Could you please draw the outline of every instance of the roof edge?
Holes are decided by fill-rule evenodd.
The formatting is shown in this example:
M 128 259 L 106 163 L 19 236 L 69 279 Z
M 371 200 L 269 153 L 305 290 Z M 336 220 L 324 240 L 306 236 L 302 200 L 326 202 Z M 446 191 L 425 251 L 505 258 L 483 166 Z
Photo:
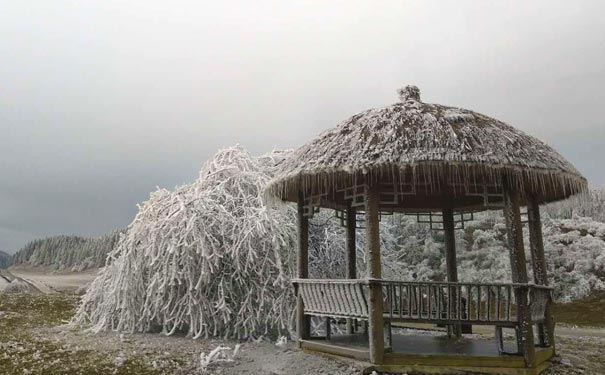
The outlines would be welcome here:
M 269 182 L 265 190 L 265 196 L 269 200 L 294 201 L 300 191 L 318 191 L 328 193 L 341 186 L 355 186 L 358 182 L 366 183 L 379 181 L 387 177 L 397 178 L 402 183 L 418 185 L 429 185 L 432 191 L 438 192 L 444 183 L 452 185 L 467 187 L 482 184 L 501 186 L 506 185 L 524 194 L 544 196 L 544 202 L 551 202 L 564 199 L 587 191 L 588 187 L 586 178 L 579 174 L 552 169 L 544 169 L 502 164 L 485 164 L 474 162 L 450 162 L 427 161 L 414 163 L 375 165 L 370 168 L 361 167 L 355 168 L 325 168 L 314 172 L 297 171 L 278 176 Z

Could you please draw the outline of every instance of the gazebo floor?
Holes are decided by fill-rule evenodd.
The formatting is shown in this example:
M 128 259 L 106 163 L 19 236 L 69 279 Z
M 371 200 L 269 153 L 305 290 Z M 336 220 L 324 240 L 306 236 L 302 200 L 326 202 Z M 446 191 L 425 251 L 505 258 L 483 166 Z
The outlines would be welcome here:
M 546 361 L 553 356 L 553 348 L 542 348 L 536 347 L 536 360 L 532 368 L 526 368 L 523 357 L 516 355 L 498 354 L 496 341 L 483 338 L 463 337 L 459 339 L 449 339 L 445 334 L 441 335 L 414 333 L 397 334 L 393 331 L 392 340 L 392 348 L 385 350 L 383 364 L 368 366 L 366 373 L 370 373 L 374 370 L 388 372 L 419 372 L 436 374 L 455 373 L 455 371 L 468 372 L 519 375 L 537 375 L 548 367 Z M 305 350 L 342 357 L 346 357 L 368 362 L 369 354 L 367 337 L 361 334 L 351 335 L 333 335 L 330 340 L 321 339 L 301 340 L 301 347 Z M 505 342 L 505 351 L 513 352 L 516 345 L 512 342 Z

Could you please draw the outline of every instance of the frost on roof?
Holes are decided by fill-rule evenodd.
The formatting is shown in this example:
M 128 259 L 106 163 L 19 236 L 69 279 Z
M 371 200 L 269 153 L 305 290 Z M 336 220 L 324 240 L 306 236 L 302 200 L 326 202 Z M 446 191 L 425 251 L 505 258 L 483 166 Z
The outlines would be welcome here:
M 387 107 L 367 110 L 351 117 L 293 152 L 282 165 L 279 174 L 270 187 L 273 194 L 281 197 L 290 194 L 289 190 L 298 188 L 299 179 L 322 175 L 325 180 L 344 172 L 350 175 L 380 173 L 387 171 L 412 169 L 419 172 L 424 168 L 436 168 L 451 178 L 470 179 L 470 174 L 499 179 L 505 173 L 522 189 L 537 190 L 549 184 L 564 191 L 566 196 L 585 189 L 586 181 L 570 163 L 548 145 L 500 121 L 469 110 L 421 102 L 419 91 L 414 85 L 398 90 L 401 101 Z

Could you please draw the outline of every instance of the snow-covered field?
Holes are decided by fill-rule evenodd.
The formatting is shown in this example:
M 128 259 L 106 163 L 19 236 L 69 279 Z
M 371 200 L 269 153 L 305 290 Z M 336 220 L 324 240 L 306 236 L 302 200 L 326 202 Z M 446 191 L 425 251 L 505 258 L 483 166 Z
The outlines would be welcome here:
M 28 281 L 37 287 L 42 292 L 47 294 L 59 292 L 63 292 L 72 293 L 76 292 L 79 288 L 88 284 L 96 277 L 98 270 L 94 269 L 80 272 L 58 273 L 38 268 L 12 268 L 9 272 L 13 275 Z

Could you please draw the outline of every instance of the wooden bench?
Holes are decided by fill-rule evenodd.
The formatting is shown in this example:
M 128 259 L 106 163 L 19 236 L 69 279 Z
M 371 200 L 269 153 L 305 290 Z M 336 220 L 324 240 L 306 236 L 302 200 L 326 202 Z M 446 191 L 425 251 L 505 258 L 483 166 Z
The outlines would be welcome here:
M 368 303 L 368 287 L 371 282 L 381 283 L 383 298 L 383 322 L 387 324 L 390 341 L 392 323 L 426 323 L 447 326 L 456 326 L 467 327 L 468 331 L 472 325 L 490 325 L 495 327 L 495 333 L 499 351 L 504 354 L 502 328 L 513 328 L 517 334 L 519 344 L 520 337 L 519 328 L 520 316 L 517 310 L 516 298 L 522 296 L 529 299 L 530 322 L 541 326 L 544 331 L 546 307 L 550 304 L 552 288 L 530 284 L 498 283 L 409 282 L 378 280 L 340 279 L 333 280 L 296 279 L 292 281 L 296 289 L 296 293 L 302 296 L 305 315 L 367 321 L 369 316 Z M 542 339 L 541 345 L 545 345 Z

